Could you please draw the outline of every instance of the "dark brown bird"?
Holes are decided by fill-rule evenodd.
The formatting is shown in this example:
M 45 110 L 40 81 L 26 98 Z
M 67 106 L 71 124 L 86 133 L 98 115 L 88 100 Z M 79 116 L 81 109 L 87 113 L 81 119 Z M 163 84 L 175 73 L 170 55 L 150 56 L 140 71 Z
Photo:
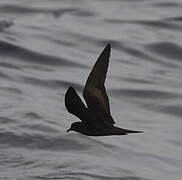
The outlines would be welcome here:
M 125 135 L 129 133 L 140 133 L 143 131 L 136 131 L 125 129 L 120 128 L 114 126 L 115 123 L 111 115 L 109 101 L 104 84 L 105 82 L 108 67 L 111 47 L 109 43 L 104 49 L 98 58 L 88 78 L 83 92 L 83 96 L 86 102 L 87 108 L 82 101 L 73 87 L 69 87 L 66 93 L 65 98 L 65 105 L 69 113 L 70 113 L 78 117 L 82 121 L 72 123 L 71 127 L 67 131 L 67 132 L 71 131 L 75 131 L 85 135 L 92 136 L 96 136 L 119 135 Z

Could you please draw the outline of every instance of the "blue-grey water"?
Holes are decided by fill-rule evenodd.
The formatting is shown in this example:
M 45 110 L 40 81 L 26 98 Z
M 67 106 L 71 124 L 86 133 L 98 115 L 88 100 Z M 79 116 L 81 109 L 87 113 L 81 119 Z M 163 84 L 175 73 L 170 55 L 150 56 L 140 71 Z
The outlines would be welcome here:
M 0 7 L 0 180 L 48 180 L 61 179 L 68 180 L 72 179 L 80 180 L 180 180 L 182 176 L 182 0 L 120 0 L 66 0 L 0 0 Z M 144 133 L 125 136 L 95 137 L 87 137 L 74 132 L 66 133 L 71 123 L 78 119 L 67 112 L 64 105 L 64 95 L 67 88 L 71 85 L 81 94 L 88 75 L 95 61 L 104 47 L 109 41 L 112 45 L 112 49 L 109 69 L 106 82 L 107 91 L 109 96 L 112 114 L 117 126 L 130 129 L 144 131 Z

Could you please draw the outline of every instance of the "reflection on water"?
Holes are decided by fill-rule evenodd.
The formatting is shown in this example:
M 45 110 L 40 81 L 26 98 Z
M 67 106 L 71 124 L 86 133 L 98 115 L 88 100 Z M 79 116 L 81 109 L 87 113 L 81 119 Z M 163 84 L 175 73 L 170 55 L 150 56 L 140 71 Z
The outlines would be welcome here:
M 19 0 L 13 1 L 8 0 L 0 2 L 0 120 L 0 179 L 88 179 L 155 180 L 161 179 L 170 180 L 179 180 L 182 175 L 181 171 L 182 161 L 181 138 L 182 134 L 181 127 L 182 105 L 182 74 L 181 70 L 182 44 L 181 25 L 182 16 L 181 11 L 182 3 L 178 0 L 171 2 L 166 0 L 152 1 L 108 1 L 102 0 L 84 1 L 80 0 L 74 1 L 31 1 Z M 71 85 L 81 94 L 86 78 L 102 49 L 109 41 L 112 46 L 111 59 L 106 84 L 110 100 L 112 115 L 119 127 L 144 130 L 144 134 L 139 134 L 124 136 L 96 137 L 87 137 L 74 133 L 66 134 L 66 130 L 72 122 L 78 119 L 68 114 L 64 106 L 64 95 L 67 88 Z

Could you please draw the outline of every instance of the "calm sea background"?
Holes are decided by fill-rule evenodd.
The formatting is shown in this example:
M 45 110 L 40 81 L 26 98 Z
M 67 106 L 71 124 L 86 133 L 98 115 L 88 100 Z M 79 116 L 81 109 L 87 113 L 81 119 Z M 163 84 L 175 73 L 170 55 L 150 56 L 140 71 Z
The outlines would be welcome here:
M 176 0 L 98 0 L 0 0 L 0 180 L 49 180 L 60 179 L 69 180 L 73 179 L 78 180 L 180 180 L 182 176 L 182 0 Z M 71 85 L 81 94 L 88 75 L 99 54 L 108 42 L 111 42 L 112 49 L 109 68 L 106 83 L 107 90 L 110 100 L 112 114 L 117 126 L 135 130 L 144 130 L 143 134 L 133 134 L 126 136 L 94 137 L 87 137 L 74 132 L 66 133 L 71 123 L 78 119 L 67 112 L 64 105 L 64 95 L 67 88 Z

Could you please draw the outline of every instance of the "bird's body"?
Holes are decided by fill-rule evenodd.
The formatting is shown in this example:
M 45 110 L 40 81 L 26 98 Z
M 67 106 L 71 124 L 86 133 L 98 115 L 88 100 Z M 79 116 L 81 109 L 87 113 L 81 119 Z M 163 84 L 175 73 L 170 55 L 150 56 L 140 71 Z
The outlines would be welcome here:
M 83 92 L 83 96 L 86 102 L 87 108 L 80 98 L 73 87 L 69 87 L 66 93 L 65 98 L 65 105 L 68 111 L 78 117 L 82 122 L 76 122 L 71 125 L 70 129 L 67 130 L 67 132 L 71 130 L 78 132 L 85 135 L 92 136 L 97 136 L 120 135 L 125 135 L 129 133 L 139 133 L 142 131 L 134 131 L 120 128 L 114 126 L 114 121 L 111 115 L 109 101 L 104 84 L 107 72 L 109 62 L 110 52 L 111 47 L 109 43 L 104 49 L 101 54 L 98 58 L 88 78 Z

